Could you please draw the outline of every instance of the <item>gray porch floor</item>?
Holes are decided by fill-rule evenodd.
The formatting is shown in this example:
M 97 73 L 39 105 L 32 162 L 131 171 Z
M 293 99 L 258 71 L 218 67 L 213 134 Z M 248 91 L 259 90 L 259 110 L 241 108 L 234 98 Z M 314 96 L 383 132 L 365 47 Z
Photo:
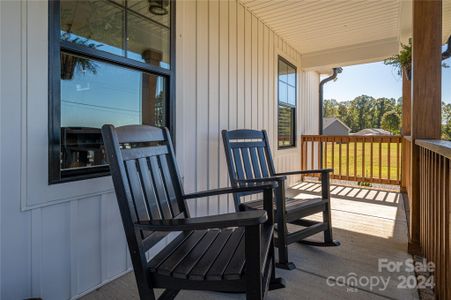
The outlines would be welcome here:
M 278 276 L 285 278 L 287 285 L 285 289 L 270 291 L 268 295 L 268 299 L 418 299 L 417 289 L 398 288 L 398 284 L 402 283 L 400 277 L 413 275 L 413 273 L 406 272 L 403 265 L 400 272 L 389 272 L 385 269 L 379 272 L 378 267 L 378 259 L 386 259 L 390 261 L 404 263 L 406 259 L 411 258 L 407 253 L 407 225 L 402 196 L 395 192 L 381 191 L 364 188 L 357 188 L 332 185 L 332 210 L 334 233 L 334 238 L 341 241 L 341 247 L 321 248 L 297 244 L 290 245 L 290 258 L 298 267 L 293 271 L 277 270 Z M 133 274 L 129 273 L 122 277 L 81 298 L 85 300 L 102 299 L 139 299 Z M 182 291 L 176 299 L 245 299 L 245 295 L 192 291 Z M 306 198 L 311 197 L 319 192 L 320 186 L 314 183 L 302 183 L 293 187 L 291 192 L 299 197 Z M 375 283 L 372 287 L 367 283 L 367 278 Z M 360 280 L 355 284 L 350 278 L 355 277 Z M 381 278 L 388 283 L 384 290 Z

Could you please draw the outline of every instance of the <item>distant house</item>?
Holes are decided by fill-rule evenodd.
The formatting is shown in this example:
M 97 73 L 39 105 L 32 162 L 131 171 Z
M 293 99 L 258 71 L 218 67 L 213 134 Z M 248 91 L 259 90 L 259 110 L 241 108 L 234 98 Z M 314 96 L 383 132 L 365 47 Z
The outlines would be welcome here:
M 334 135 L 349 135 L 349 134 L 351 130 L 348 126 L 339 119 L 334 117 L 330 118 L 323 118 L 323 135 L 327 135 L 331 136 Z
M 388 131 L 382 129 L 376 128 L 368 128 L 359 131 L 355 133 L 352 134 L 355 135 L 360 135 L 364 136 L 377 135 L 392 135 L 392 133 Z

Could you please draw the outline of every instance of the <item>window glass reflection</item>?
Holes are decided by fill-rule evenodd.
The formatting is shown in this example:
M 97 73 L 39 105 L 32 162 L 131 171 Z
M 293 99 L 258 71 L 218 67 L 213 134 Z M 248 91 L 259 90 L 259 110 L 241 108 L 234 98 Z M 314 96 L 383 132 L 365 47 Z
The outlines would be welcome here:
M 61 40 L 122 56 L 164 68 L 169 69 L 170 65 L 170 1 L 160 1 L 132 0 L 127 1 L 93 0 L 74 1 L 70 0 L 61 0 Z
M 68 70 L 73 73 L 62 73 L 61 86 L 61 169 L 88 167 L 105 164 L 100 131 L 101 126 L 106 123 L 118 126 L 130 124 L 144 124 L 160 126 L 166 126 L 166 81 L 164 77 L 141 72 L 86 58 L 62 53 L 62 70 Z M 68 67 L 63 64 L 69 62 L 76 67 Z
M 77 1 L 61 0 L 61 39 L 67 41 L 77 44 L 123 56 L 125 56 L 124 31 L 124 9 L 115 3 L 105 0 L 91 0 Z
M 127 41 L 128 47 L 127 57 L 153 65 L 165 68 L 169 68 L 170 38 L 170 33 L 169 28 L 165 25 L 147 17 L 133 12 L 128 12 L 128 37 Z
M 294 119 L 294 110 L 295 109 L 279 105 L 278 122 L 278 143 L 279 147 L 284 147 L 294 145 L 293 134 L 293 126 L 292 126 Z

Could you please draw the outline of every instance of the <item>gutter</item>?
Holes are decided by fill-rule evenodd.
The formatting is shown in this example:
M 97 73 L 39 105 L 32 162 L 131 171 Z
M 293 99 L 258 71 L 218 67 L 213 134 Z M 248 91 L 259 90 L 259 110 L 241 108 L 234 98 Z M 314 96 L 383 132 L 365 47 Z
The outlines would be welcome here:
M 337 78 L 337 75 L 342 72 L 342 68 L 340 67 L 335 67 L 337 68 L 333 68 L 333 74 L 330 76 L 322 80 L 319 85 L 319 135 L 323 135 L 323 101 L 323 86 L 328 82 Z

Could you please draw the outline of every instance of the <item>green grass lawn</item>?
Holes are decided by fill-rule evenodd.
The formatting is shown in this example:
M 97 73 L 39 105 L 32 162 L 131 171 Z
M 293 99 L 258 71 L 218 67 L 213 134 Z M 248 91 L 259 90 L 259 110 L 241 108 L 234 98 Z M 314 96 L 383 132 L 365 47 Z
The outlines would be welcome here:
M 332 143 L 327 143 L 327 153 L 326 150 L 326 146 L 323 146 L 323 162 L 327 168 L 334 168 L 334 175 L 353 176 L 371 178 L 380 178 L 385 179 L 398 180 L 398 174 L 400 167 L 401 161 L 400 157 L 401 153 L 401 145 L 394 143 L 390 144 L 390 154 L 389 151 L 389 143 L 365 143 L 363 154 L 363 143 L 352 143 L 343 143 L 341 144 L 335 143 L 334 150 L 334 160 L 332 166 Z M 340 146 L 341 148 L 341 171 L 340 168 Z M 347 149 L 349 146 L 349 158 L 347 158 Z M 373 166 L 371 177 L 371 165 Z M 364 159 L 364 170 L 362 165 Z M 356 155 L 354 150 L 356 146 Z M 371 147 L 373 147 L 372 154 L 371 151 Z M 324 159 L 326 155 L 328 159 Z M 379 146 L 381 151 L 379 153 Z M 347 165 L 349 165 L 349 171 L 347 166 Z M 379 162 L 381 159 L 381 165 Z M 355 165 L 355 160 L 357 164 Z

